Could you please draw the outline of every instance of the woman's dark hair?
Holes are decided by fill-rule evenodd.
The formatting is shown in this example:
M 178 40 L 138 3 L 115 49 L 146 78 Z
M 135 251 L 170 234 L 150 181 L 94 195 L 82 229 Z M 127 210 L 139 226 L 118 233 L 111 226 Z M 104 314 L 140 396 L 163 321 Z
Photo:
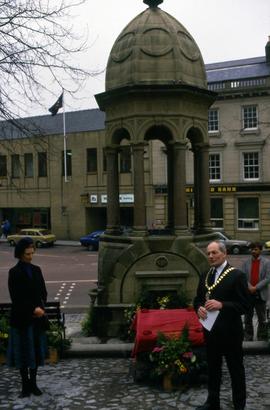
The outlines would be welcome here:
M 29 237 L 24 237 L 16 244 L 14 253 L 14 257 L 18 259 L 20 259 L 24 253 L 26 249 L 30 247 L 34 247 L 34 241 Z

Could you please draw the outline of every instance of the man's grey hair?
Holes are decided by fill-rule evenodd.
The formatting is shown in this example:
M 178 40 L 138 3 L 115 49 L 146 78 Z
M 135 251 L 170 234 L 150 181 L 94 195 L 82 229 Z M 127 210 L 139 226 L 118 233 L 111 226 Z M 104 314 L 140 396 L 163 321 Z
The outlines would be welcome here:
M 223 240 L 213 240 L 215 241 L 211 241 L 209 244 L 209 245 L 213 243 L 219 244 L 218 245 L 219 249 L 222 253 L 226 253 L 227 251 L 225 243 Z

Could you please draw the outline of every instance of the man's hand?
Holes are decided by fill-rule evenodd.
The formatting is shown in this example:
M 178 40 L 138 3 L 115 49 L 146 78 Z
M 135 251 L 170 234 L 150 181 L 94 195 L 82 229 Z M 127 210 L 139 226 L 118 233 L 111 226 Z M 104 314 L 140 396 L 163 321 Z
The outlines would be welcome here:
M 257 289 L 256 290 L 256 286 L 251 286 L 253 285 L 249 284 L 248 287 L 250 293 L 252 294 L 256 293 Z
M 198 315 L 200 319 L 205 320 L 207 317 L 207 310 L 204 308 L 206 307 L 200 306 L 197 312 Z
M 206 310 L 210 311 L 217 310 L 221 310 L 223 306 L 223 305 L 220 301 L 213 299 L 208 300 L 205 304 L 205 306 Z

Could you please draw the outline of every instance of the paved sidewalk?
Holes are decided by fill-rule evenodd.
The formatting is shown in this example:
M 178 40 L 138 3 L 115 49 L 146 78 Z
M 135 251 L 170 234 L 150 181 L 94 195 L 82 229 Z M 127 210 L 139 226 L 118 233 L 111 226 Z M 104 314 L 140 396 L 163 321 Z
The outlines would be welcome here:
M 206 397 L 206 387 L 202 385 L 185 390 L 180 390 L 169 393 L 164 392 L 161 388 L 145 384 L 136 384 L 133 380 L 131 371 L 132 361 L 128 359 L 116 359 L 87 358 L 83 359 L 64 359 L 55 365 L 47 365 L 39 369 L 38 384 L 44 393 L 42 396 L 19 399 L 18 394 L 20 387 L 18 371 L 1 366 L 0 371 L 0 409 L 5 410 L 9 409 L 40 410 L 73 410 L 78 409 L 107 410 L 165 410 L 169 409 L 190 410 L 203 403 Z M 269 356 L 245 356 L 245 362 L 247 377 L 247 385 L 248 397 L 246 410 L 270 410 L 270 363 Z M 221 402 L 223 410 L 231 410 L 231 391 L 229 377 L 226 369 L 224 369 L 224 376 L 221 391 Z
M 163 391 L 160 387 L 147 384 L 139 384 L 135 383 L 132 376 L 133 363 L 128 352 L 126 358 L 100 357 L 81 357 L 73 346 L 70 352 L 75 351 L 78 357 L 74 358 L 70 357 L 63 359 L 56 365 L 47 365 L 39 369 L 38 383 L 44 394 L 39 397 L 32 396 L 24 399 L 19 399 L 18 394 L 20 387 L 20 379 L 17 371 L 4 365 L 0 367 L 0 410 L 12 409 L 17 410 L 70 410 L 81 409 L 104 410 L 165 410 L 169 409 L 190 410 L 194 409 L 205 401 L 206 395 L 206 385 L 200 385 L 192 387 L 187 390 L 179 390 L 169 393 Z M 249 354 L 245 356 L 245 363 L 247 378 L 247 385 L 248 397 L 246 410 L 270 410 L 270 356 Z M 91 349 L 102 345 L 107 352 L 121 344 L 121 341 L 112 340 L 107 343 L 107 348 L 96 338 L 82 338 L 81 329 L 81 322 L 85 315 L 81 314 L 66 314 L 67 334 L 75 339 L 85 354 Z M 221 392 L 221 402 L 223 410 L 232 410 L 230 380 L 226 367 L 224 367 L 224 377 Z

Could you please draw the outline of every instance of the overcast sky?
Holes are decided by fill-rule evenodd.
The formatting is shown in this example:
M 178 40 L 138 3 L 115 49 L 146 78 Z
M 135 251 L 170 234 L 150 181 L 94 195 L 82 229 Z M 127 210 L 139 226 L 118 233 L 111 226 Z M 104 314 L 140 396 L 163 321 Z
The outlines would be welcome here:
M 164 0 L 160 8 L 172 15 L 183 24 L 196 41 L 201 51 L 205 63 L 217 62 L 252 57 L 263 56 L 265 52 L 265 46 L 270 34 L 270 0 Z M 136 16 L 148 7 L 142 0 L 88 0 L 86 4 L 76 10 L 77 16 L 74 20 L 74 25 L 79 32 L 87 24 L 89 33 L 89 49 L 82 58 L 82 64 L 93 70 L 105 69 L 109 54 L 116 38 L 128 23 Z M 66 111 L 98 107 L 93 95 L 104 91 L 105 83 L 103 74 L 89 80 L 83 93 L 78 95 L 76 99 L 66 95 Z M 40 109 L 32 107 L 32 115 L 48 114 Z M 57 94 L 59 90 L 52 90 Z

